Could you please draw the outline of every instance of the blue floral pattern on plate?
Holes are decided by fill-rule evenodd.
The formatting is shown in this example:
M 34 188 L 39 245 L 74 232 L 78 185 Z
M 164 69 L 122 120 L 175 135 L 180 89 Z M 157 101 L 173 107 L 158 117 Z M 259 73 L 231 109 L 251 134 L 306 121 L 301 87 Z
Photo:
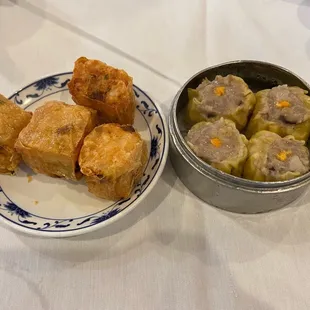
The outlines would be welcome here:
M 111 202 L 109 206 L 98 212 L 81 217 L 63 218 L 53 218 L 43 217 L 33 213 L 14 203 L 14 197 L 10 197 L 5 190 L 5 184 L 0 178 L 0 218 L 14 226 L 16 225 L 23 228 L 30 230 L 29 232 L 35 234 L 34 230 L 40 232 L 42 236 L 46 231 L 50 237 L 53 233 L 57 233 L 57 236 L 64 236 L 83 233 L 83 230 L 95 226 L 99 227 L 103 226 L 114 217 L 137 204 L 141 198 L 139 198 L 144 192 L 156 182 L 156 175 L 161 173 L 166 160 L 168 148 L 167 132 L 165 122 L 158 108 L 150 98 L 140 89 L 134 85 L 134 91 L 137 103 L 136 108 L 142 116 L 145 121 L 149 132 L 150 150 L 148 162 L 141 180 L 134 190 L 130 198 L 121 200 L 116 202 Z M 15 93 L 9 98 L 15 103 L 26 109 L 36 102 L 60 92 L 68 92 L 67 85 L 72 75 L 72 72 L 67 72 L 40 79 Z

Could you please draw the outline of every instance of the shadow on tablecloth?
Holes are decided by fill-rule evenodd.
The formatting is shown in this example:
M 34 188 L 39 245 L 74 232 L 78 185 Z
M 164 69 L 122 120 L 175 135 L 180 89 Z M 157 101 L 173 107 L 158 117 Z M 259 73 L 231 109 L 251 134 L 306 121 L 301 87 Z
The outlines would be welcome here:
M 241 215 L 229 213 L 226 213 L 226 216 L 241 227 L 248 233 L 255 235 L 271 249 L 274 250 L 277 246 L 285 244 L 291 245 L 306 244 L 310 244 L 310 232 L 309 228 L 310 210 L 310 190 L 297 200 L 285 208 L 267 213 L 252 215 Z
M 136 235 L 141 227 L 136 227 L 138 222 L 147 217 L 158 207 L 171 191 L 177 178 L 173 171 L 170 162 L 168 161 L 161 178 L 152 191 L 140 204 L 127 215 L 115 222 L 99 230 L 88 234 L 70 238 L 62 239 L 49 239 L 29 236 L 19 233 L 17 236 L 23 244 L 42 255 L 64 262 L 75 262 L 77 263 L 91 260 L 98 256 L 104 259 L 125 254 L 128 251 L 132 250 L 140 244 L 144 242 L 146 236 L 142 234 Z M 119 241 L 123 240 L 126 235 L 131 236 L 130 240 L 119 247 Z

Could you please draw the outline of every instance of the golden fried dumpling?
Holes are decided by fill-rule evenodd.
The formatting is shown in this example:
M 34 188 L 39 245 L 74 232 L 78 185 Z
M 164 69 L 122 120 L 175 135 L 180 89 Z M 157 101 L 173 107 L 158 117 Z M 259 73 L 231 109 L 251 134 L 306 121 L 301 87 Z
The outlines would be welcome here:
M 35 110 L 33 117 L 29 124 L 21 132 L 16 142 L 15 146 L 17 150 L 21 155 L 26 164 L 36 172 L 45 174 L 50 176 L 63 177 L 67 179 L 76 180 L 82 176 L 79 170 L 78 161 L 79 154 L 84 138 L 97 124 L 97 114 L 94 110 L 84 107 L 75 105 L 71 105 L 58 101 L 50 101 Z
M 132 78 L 123 70 L 114 68 L 98 60 L 92 60 L 85 57 L 81 57 L 76 60 L 72 78 L 68 85 L 69 90 L 73 100 L 79 105 L 81 105 L 92 108 L 98 111 L 98 114 L 102 123 L 111 123 L 128 124 L 132 125 L 134 123 L 135 109 L 135 98 L 133 90 L 133 85 Z
M 246 136 L 249 138 L 257 132 L 264 130 L 267 130 L 278 134 L 283 137 L 290 135 L 294 136 L 298 140 L 302 140 L 306 141 L 308 139 L 310 132 L 310 97 L 306 95 L 307 91 L 297 87 L 289 87 L 285 85 L 281 85 L 273 88 L 261 91 L 256 94 L 257 102 L 254 112 L 246 131 Z
M 18 136 L 20 132 L 29 122 L 32 116 L 32 112 L 27 112 L 23 110 L 15 104 L 0 94 L 0 173 L 13 173 L 16 169 L 21 159 L 20 155 L 14 150 L 14 145 Z
M 209 122 L 201 122 L 194 125 L 189 131 L 185 139 L 188 145 L 197 156 L 215 168 L 232 175 L 241 176 L 243 171 L 243 167 L 248 153 L 246 143 L 247 145 L 247 140 L 244 135 L 240 134 L 236 128 L 235 123 L 230 120 L 221 118 L 213 123 Z
M 287 136 L 283 138 L 273 132 L 265 131 L 260 131 L 251 138 L 248 145 L 249 155 L 244 168 L 244 176 L 245 178 L 257 181 L 283 181 L 295 178 L 304 174 L 309 171 L 309 151 L 304 141 L 295 140 L 294 136 Z
M 147 161 L 147 147 L 145 141 L 141 139 L 140 135 L 136 132 L 132 126 L 115 124 L 104 124 L 95 128 L 85 139 L 79 158 L 79 164 L 81 168 L 81 172 L 85 175 L 89 191 L 98 197 L 111 200 L 116 200 L 129 197 L 133 189 L 141 178 Z
M 187 114 L 187 118 L 190 123 L 194 124 L 201 121 L 213 122 L 223 117 L 231 120 L 235 123 L 238 130 L 242 130 L 246 125 L 248 121 L 248 117 L 253 110 L 256 102 L 255 96 L 243 79 L 242 78 L 232 75 L 223 76 L 217 75 L 213 81 L 206 79 L 195 89 L 188 89 L 189 101 Z

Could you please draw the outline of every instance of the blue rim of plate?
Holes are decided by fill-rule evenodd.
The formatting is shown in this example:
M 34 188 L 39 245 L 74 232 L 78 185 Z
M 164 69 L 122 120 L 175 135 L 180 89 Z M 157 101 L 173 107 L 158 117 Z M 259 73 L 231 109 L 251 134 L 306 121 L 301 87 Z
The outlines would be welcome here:
M 160 177 L 164 168 L 168 153 L 169 140 L 166 122 L 164 118 L 161 110 L 145 92 L 134 84 L 134 91 L 137 102 L 136 108 L 141 114 L 147 124 L 151 140 L 150 152 L 147 165 L 142 178 L 135 188 L 131 197 L 113 203 L 104 209 L 92 214 L 80 217 L 63 219 L 43 217 L 31 213 L 16 205 L 6 194 L 0 184 L 0 216 L 6 224 L 23 232 L 42 236 L 67 237 L 84 233 L 98 229 L 111 223 L 128 213 L 132 209 L 142 200 L 141 197 L 145 198 Z M 36 92 L 28 94 L 24 97 L 34 100 L 24 107 L 26 109 L 33 104 L 42 99 L 60 92 L 68 91 L 67 85 L 70 79 L 69 78 L 59 84 L 58 78 L 67 75 L 72 75 L 72 72 L 65 72 L 47 76 L 29 84 L 13 94 L 8 98 L 20 106 L 24 104 L 23 99 L 20 98 L 20 93 L 34 86 Z M 154 134 L 151 129 L 147 118 L 154 118 L 154 115 L 158 116 L 158 123 L 155 125 L 156 133 Z M 42 226 L 36 227 L 38 223 L 35 219 L 45 220 Z M 153 175 L 147 174 L 149 168 L 153 171 Z M 147 100 L 140 100 L 139 98 L 144 96 Z M 79 226 L 76 228 L 68 228 L 73 225 Z M 54 86 L 58 90 L 51 92 Z M 42 96 L 46 91 L 50 92 L 46 95 Z M 3 198 L 7 201 L 2 203 Z M 6 216 L 2 213 L 6 211 Z M 157 151 L 160 147 L 161 152 Z

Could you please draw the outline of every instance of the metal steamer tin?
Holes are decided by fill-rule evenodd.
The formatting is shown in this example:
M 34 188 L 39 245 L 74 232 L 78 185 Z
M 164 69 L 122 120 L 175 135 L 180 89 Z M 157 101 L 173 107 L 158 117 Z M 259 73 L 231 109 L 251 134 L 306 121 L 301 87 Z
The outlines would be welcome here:
M 222 64 L 208 68 L 197 73 L 186 82 L 174 98 L 169 117 L 170 145 L 170 155 L 173 166 L 177 174 L 186 187 L 198 197 L 209 204 L 230 211 L 240 213 L 260 213 L 278 209 L 292 202 L 302 195 L 306 190 L 310 181 L 310 172 L 302 176 L 291 180 L 278 182 L 264 182 L 252 181 L 233 176 L 225 173 L 212 167 L 197 157 L 190 149 L 187 145 L 184 139 L 185 132 L 183 119 L 184 113 L 184 109 L 188 102 L 187 88 L 196 88 L 206 76 L 210 80 L 214 79 L 216 75 L 224 75 L 232 74 L 243 78 L 253 92 L 283 84 L 291 86 L 297 86 L 310 92 L 310 86 L 298 76 L 286 69 L 270 63 L 259 61 L 240 60 Z

